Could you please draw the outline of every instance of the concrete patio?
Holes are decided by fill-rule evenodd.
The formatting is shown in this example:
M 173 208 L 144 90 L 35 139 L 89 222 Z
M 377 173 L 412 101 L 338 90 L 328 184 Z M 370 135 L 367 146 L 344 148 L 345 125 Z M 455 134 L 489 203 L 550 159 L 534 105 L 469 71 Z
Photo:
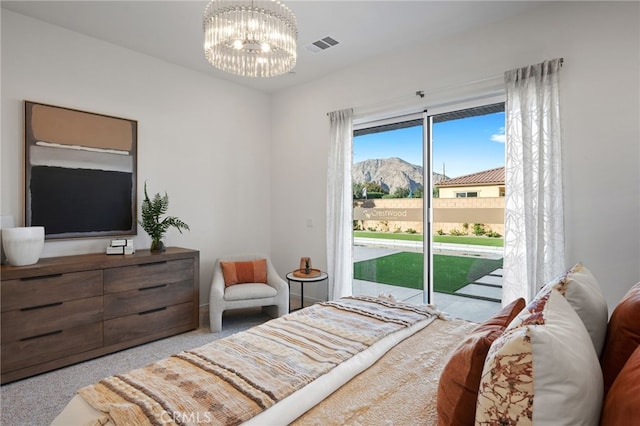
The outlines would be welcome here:
M 452 295 L 441 293 L 434 293 L 434 299 L 432 303 L 439 309 L 454 318 L 460 318 L 479 323 L 487 319 L 501 308 L 501 304 L 497 302 Z M 414 303 L 424 303 L 422 291 L 418 290 L 360 280 L 354 280 L 353 287 L 353 294 L 376 296 L 382 294 L 391 294 L 398 300 Z
M 496 270 L 457 291 L 469 296 L 459 296 L 434 292 L 431 303 L 454 318 L 460 318 L 479 323 L 485 320 L 498 311 L 501 307 L 500 299 L 502 270 Z M 353 294 L 359 294 L 375 296 L 383 293 L 393 295 L 396 299 L 413 303 L 425 303 L 423 291 L 419 290 L 360 280 L 353 280 Z M 354 245 L 353 256 L 354 262 L 371 259 L 396 253 L 400 251 L 407 251 L 395 244 L 391 247 Z

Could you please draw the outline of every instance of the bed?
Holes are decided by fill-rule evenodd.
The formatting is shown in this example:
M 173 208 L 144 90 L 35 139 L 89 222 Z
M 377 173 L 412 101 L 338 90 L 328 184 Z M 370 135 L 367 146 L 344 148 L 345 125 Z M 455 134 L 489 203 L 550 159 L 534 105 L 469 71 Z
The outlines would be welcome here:
M 402 303 L 387 297 L 350 297 L 315 305 L 198 348 L 175 355 L 138 370 L 110 377 L 80 390 L 55 421 L 54 425 L 93 424 L 194 424 L 300 425 L 387 424 L 453 425 L 476 424 L 593 424 L 614 425 L 640 417 L 640 346 L 640 283 L 633 287 L 613 313 L 608 323 L 607 307 L 596 280 L 586 268 L 578 264 L 542 288 L 534 300 L 525 306 L 524 300 L 515 300 L 481 325 L 449 318 L 430 306 Z
M 461 320 L 449 320 L 432 307 L 398 302 L 390 298 L 358 296 L 314 305 L 193 350 L 181 353 L 143 368 L 105 379 L 80 391 L 53 423 L 57 425 L 82 424 L 164 424 L 168 423 L 257 424 L 327 424 L 327 409 L 336 425 L 358 418 L 369 424 L 398 410 L 384 410 L 384 403 L 391 407 L 406 404 L 402 416 L 434 418 L 438 375 L 448 355 L 475 324 Z M 399 382 L 425 396 L 421 401 L 397 399 L 396 391 Z M 373 386 L 371 382 L 379 382 L 380 373 L 391 374 L 390 379 Z M 207 392 L 214 388 L 220 391 Z

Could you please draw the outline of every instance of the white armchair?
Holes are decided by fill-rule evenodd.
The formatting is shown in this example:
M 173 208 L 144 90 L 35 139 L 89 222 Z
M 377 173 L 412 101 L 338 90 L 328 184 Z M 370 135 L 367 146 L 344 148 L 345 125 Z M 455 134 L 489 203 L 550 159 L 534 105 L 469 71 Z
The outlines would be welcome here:
M 272 317 L 278 317 L 287 314 L 289 310 L 289 288 L 287 283 L 279 276 L 268 257 L 260 254 L 229 256 L 219 258 L 215 263 L 209 299 L 209 315 L 211 332 L 219 332 L 222 328 L 222 317 L 225 310 L 248 308 L 261 306 L 266 313 Z M 263 258 L 267 259 L 267 286 L 263 283 L 253 283 L 237 284 L 226 287 L 220 262 L 233 262 L 250 261 Z

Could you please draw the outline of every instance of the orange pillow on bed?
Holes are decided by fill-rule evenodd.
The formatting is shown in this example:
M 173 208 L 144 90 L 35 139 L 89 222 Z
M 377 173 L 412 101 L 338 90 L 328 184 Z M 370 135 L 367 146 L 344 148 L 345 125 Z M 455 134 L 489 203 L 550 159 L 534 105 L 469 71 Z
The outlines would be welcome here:
M 450 357 L 441 374 L 439 383 L 437 399 L 438 425 L 473 425 L 475 421 L 476 400 L 486 356 L 493 341 L 500 336 L 509 324 L 526 305 L 524 298 L 519 298 L 503 308 L 497 313 L 474 329 L 460 344 Z
M 638 346 L 628 359 L 624 366 L 617 376 L 606 396 L 603 407 L 600 425 L 605 426 L 625 426 L 631 424 L 633 419 L 640 420 L 640 346 Z
M 614 310 L 609 321 L 604 345 L 600 360 L 603 373 L 605 396 L 629 357 L 640 343 L 640 283 L 637 283 L 630 289 Z
M 226 287 L 237 284 L 250 283 L 267 283 L 267 264 L 266 259 L 257 259 L 250 261 L 226 262 L 220 262 L 224 278 L 225 286 Z

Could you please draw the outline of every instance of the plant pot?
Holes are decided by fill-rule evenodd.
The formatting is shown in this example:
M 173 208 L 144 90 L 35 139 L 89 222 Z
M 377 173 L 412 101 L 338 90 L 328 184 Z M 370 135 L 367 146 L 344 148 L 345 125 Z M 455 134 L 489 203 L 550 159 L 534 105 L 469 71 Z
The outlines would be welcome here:
M 44 247 L 44 227 L 40 226 L 26 227 L 7 228 L 2 230 L 2 243 L 7 260 L 10 265 L 17 266 L 23 266 L 37 263 Z
M 163 241 L 159 240 L 155 241 L 152 241 L 150 251 L 153 252 L 160 253 L 158 252 L 163 252 L 167 249 L 166 248 L 164 244 Z

